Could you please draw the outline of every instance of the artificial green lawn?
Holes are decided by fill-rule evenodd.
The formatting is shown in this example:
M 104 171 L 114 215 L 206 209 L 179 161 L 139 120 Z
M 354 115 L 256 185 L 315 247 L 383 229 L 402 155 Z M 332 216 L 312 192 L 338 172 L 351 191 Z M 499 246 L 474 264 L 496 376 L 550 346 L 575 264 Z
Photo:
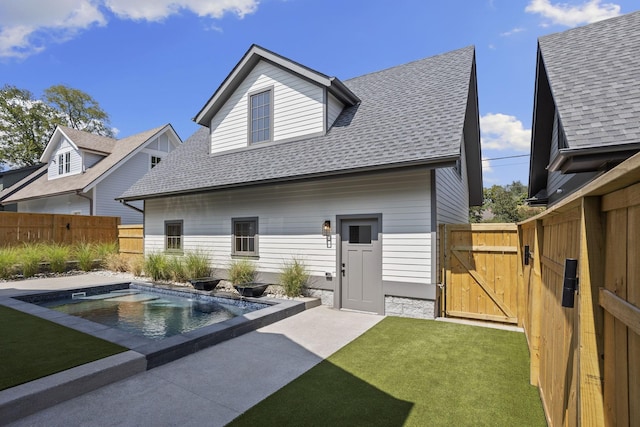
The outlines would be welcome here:
M 520 333 L 441 322 L 392 317 L 387 317 L 365 334 L 266 399 L 232 422 L 231 426 L 402 426 L 547 426 L 537 389 L 529 384 L 529 357 L 525 337 Z
M 128 349 L 45 320 L 0 305 L 0 390 L 11 387 L 83 364 L 122 352 Z

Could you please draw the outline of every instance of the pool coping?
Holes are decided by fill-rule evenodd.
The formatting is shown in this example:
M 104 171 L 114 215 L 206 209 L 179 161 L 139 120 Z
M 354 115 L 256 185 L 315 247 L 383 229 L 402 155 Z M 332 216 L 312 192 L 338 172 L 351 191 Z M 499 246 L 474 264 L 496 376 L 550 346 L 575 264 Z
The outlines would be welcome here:
M 70 328 L 119 345 L 130 350 L 47 376 L 33 381 L 0 391 L 0 419 L 10 422 L 109 384 L 181 358 L 198 351 L 255 330 L 319 305 L 320 299 L 310 298 L 288 300 L 264 297 L 243 299 L 251 302 L 266 303 L 268 307 L 189 332 L 160 340 L 154 340 L 137 336 L 84 319 L 63 313 L 18 299 L 32 295 L 50 294 L 54 292 L 26 290 L 13 295 L 0 297 L 0 305 L 8 307 Z M 103 288 L 116 288 L 134 283 L 139 285 L 162 288 L 151 283 L 125 280 L 108 284 L 56 291 L 56 293 L 66 293 Z M 214 292 L 197 291 L 188 289 L 189 293 L 215 296 Z

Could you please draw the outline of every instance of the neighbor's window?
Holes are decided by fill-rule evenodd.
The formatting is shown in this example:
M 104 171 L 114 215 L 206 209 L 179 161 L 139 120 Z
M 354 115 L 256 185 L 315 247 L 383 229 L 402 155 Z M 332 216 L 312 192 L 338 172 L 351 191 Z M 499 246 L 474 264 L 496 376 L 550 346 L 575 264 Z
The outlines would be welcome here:
M 254 143 L 266 141 L 270 141 L 272 138 L 272 92 L 274 92 L 270 89 L 265 91 L 251 95 L 250 94 L 249 111 L 249 139 L 250 143 Z
M 181 251 L 183 247 L 183 220 L 174 220 L 172 221 L 165 221 L 165 249 L 168 251 Z
M 159 164 L 161 160 L 161 157 L 155 156 L 151 156 L 151 168 L 153 168 Z
M 70 172 L 70 152 L 68 152 L 63 154 L 59 154 L 58 159 L 58 171 L 59 175 L 65 174 Z
M 254 256 L 258 254 L 258 217 L 252 218 L 236 218 L 232 219 L 232 240 L 233 244 L 232 253 L 235 255 L 243 255 Z

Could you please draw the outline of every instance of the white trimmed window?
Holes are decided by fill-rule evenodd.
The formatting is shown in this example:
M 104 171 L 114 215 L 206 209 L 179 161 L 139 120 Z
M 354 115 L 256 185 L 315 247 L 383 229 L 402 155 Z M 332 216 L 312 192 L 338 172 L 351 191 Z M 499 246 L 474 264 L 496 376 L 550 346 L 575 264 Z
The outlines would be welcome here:
M 70 152 L 66 152 L 68 153 L 63 153 L 58 155 L 58 174 L 61 175 L 68 173 L 70 173 L 71 163 L 71 159 Z

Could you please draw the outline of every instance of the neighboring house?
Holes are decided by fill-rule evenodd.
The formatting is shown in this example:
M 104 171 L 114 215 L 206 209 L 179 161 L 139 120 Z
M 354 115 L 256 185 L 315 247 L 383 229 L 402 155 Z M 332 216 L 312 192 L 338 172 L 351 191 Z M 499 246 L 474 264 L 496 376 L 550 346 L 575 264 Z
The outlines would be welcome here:
M 530 204 L 554 204 L 597 176 L 605 172 L 640 150 L 640 11 L 540 38 L 538 46 L 529 184 Z
M 121 196 L 123 202 L 145 200 L 144 237 L 146 254 L 161 251 L 178 254 L 195 249 L 206 250 L 221 276 L 232 259 L 247 258 L 256 262 L 263 282 L 277 283 L 283 263 L 295 257 L 303 260 L 311 273 L 310 292 L 336 307 L 380 313 L 433 318 L 437 281 L 437 224 L 468 222 L 468 206 L 482 203 L 482 180 L 474 47 L 469 47 L 341 82 L 260 47 L 253 45 L 193 120 L 203 126 L 172 154 Z
M 64 127 L 57 127 L 39 160 L 46 165 L 9 189 L 0 201 L 3 205 L 16 204 L 18 212 L 119 216 L 122 224 L 142 223 L 142 204 L 138 203 L 127 206 L 114 200 L 162 159 L 182 143 L 170 124 L 118 140 Z
M 41 170 L 41 174 L 45 172 L 42 164 L 35 165 L 3 171 L 0 172 L 0 201 L 21 188 L 23 187 L 20 185 L 14 185 L 22 181 L 27 177 L 32 176 L 35 180 L 39 175 L 33 173 L 37 170 Z M 0 211 L 17 211 L 17 204 L 13 203 L 5 206 L 0 205 Z M 29 183 L 28 181 L 23 184 Z

